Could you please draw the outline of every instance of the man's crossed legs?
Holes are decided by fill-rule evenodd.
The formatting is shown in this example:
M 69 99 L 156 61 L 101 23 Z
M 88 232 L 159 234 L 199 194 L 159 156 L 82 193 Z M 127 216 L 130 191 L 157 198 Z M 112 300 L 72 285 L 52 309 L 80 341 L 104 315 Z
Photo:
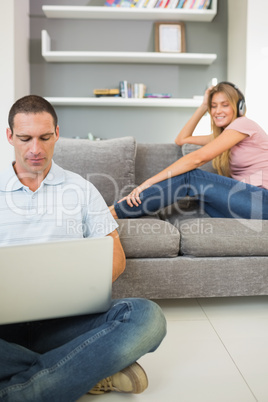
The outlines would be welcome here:
M 134 375 L 139 367 L 132 364 L 146 353 L 154 351 L 160 344 L 166 333 L 166 323 L 163 313 L 157 304 L 144 299 L 115 299 L 110 309 L 105 313 L 86 316 L 81 316 L 19 324 L 0 326 L 0 401 L 7 402 L 20 402 L 24 400 L 28 402 L 73 402 L 93 388 L 99 381 L 122 371 L 124 378 L 124 369 L 130 365 L 131 375 L 134 369 Z M 120 391 L 132 392 L 136 390 L 129 389 Z M 117 381 L 120 385 L 121 379 L 117 376 Z M 142 389 L 138 388 L 140 393 Z

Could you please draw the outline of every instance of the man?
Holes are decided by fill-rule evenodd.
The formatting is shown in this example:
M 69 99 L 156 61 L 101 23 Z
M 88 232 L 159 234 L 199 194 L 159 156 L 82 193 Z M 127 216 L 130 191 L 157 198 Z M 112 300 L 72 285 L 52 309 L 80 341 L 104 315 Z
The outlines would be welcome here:
M 57 402 L 75 401 L 86 393 L 101 393 L 109 391 L 140 393 L 147 387 L 147 378 L 145 372 L 136 362 L 145 353 L 154 351 L 160 344 L 166 332 L 165 319 L 160 309 L 155 303 L 142 299 L 123 299 L 113 301 L 111 308 L 106 313 L 0 326 L 0 401 Z M 4 172 L 0 176 L 0 245 L 22 244 L 26 242 L 39 242 L 78 237 L 94 237 L 113 236 L 114 242 L 113 280 L 116 280 L 125 269 L 125 257 L 117 231 L 117 225 L 109 212 L 104 200 L 93 185 L 74 173 L 62 169 L 52 161 L 54 145 L 60 136 L 56 113 L 50 103 L 38 96 L 29 95 L 20 99 L 12 106 L 9 115 L 9 126 L 6 137 L 15 150 L 15 162 Z M 76 223 L 78 230 L 68 231 L 68 223 L 70 219 Z

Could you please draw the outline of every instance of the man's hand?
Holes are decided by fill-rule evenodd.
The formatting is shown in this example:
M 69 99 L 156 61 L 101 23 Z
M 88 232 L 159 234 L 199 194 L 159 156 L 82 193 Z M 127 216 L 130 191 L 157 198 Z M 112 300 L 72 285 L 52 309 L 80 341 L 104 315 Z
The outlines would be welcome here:
M 113 274 L 112 278 L 113 282 L 123 273 L 125 269 L 126 261 L 125 255 L 117 230 L 115 230 L 107 236 L 112 236 L 114 242 L 113 247 Z

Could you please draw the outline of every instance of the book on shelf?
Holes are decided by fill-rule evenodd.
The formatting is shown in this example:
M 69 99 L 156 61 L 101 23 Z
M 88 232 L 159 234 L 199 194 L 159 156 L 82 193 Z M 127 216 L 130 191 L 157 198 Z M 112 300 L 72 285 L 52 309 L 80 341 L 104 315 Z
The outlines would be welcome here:
M 127 85 L 127 90 L 128 96 L 126 97 L 131 98 L 132 98 L 132 87 L 131 83 L 128 82 Z
M 146 86 L 142 83 L 134 83 L 133 86 L 133 98 L 144 98 L 145 90 L 146 90 Z
M 194 9 L 201 9 L 205 7 L 206 0 L 194 0 L 192 4 L 191 4 L 189 8 Z
M 205 5 L 201 8 L 207 9 L 211 7 L 211 0 L 206 0 Z
M 186 0 L 183 5 L 183 9 L 188 9 L 192 8 L 192 7 L 194 4 L 195 0 Z
M 117 88 L 108 89 L 104 88 L 106 89 L 94 89 L 94 91 L 93 92 L 96 97 L 107 96 L 119 96 L 120 94 L 120 90 Z
M 146 8 L 154 8 L 156 6 L 157 0 L 149 0 L 147 5 Z
M 128 98 L 128 84 L 126 80 L 122 80 L 124 81 L 120 81 L 119 85 L 119 89 L 120 95 L 122 98 Z
M 171 0 L 167 0 L 166 4 L 165 4 L 164 8 L 168 8 L 170 1 Z
M 143 83 L 136 83 L 132 84 L 129 82 L 125 80 L 119 82 L 119 89 L 121 97 L 124 98 L 143 98 L 145 93 L 146 87 Z
M 136 6 L 137 8 L 141 8 L 146 7 L 149 1 L 150 0 L 139 0 Z
M 177 8 L 188 9 L 206 9 L 210 8 L 211 2 L 211 0 L 179 0 L 179 2 L 177 6 Z
M 179 2 L 177 6 L 177 8 L 183 8 L 183 6 L 186 0 L 179 0 Z
M 162 0 L 158 7 L 161 8 L 165 8 L 165 4 L 166 5 L 168 0 Z
M 130 8 L 132 1 L 133 0 L 121 0 L 120 5 L 120 7 Z
M 110 7 L 119 7 L 120 5 L 121 0 L 106 0 L 104 5 Z
M 145 93 L 144 97 L 147 98 L 170 98 L 173 96 L 169 93 Z
M 116 97 L 120 96 L 125 99 L 130 98 L 134 98 L 138 99 L 145 98 L 170 98 L 173 96 L 169 93 L 152 93 L 146 92 L 146 88 L 145 84 L 141 83 L 136 83 L 132 84 L 126 80 L 119 81 L 119 88 L 100 88 L 94 89 L 93 93 L 97 97 Z
M 167 8 L 171 9 L 175 9 L 177 6 L 179 2 L 179 0 L 170 0 L 169 4 Z
M 140 1 L 138 0 L 132 0 L 131 5 L 132 8 L 137 6 L 137 3 Z
M 202 4 L 202 2 L 203 4 L 205 0 L 196 0 L 194 3 L 193 7 L 191 8 L 195 9 L 199 9 L 199 8 Z
M 105 6 L 109 7 L 136 8 L 145 8 L 150 9 L 154 8 L 185 9 L 189 10 L 192 9 L 196 10 L 201 9 L 209 9 L 211 6 L 211 0 L 105 0 Z

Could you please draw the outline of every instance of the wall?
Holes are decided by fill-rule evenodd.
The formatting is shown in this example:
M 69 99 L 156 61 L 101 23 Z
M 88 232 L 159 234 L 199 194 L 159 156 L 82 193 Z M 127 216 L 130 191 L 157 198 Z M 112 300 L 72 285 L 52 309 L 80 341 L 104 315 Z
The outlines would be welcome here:
M 1 10 L 0 17 L 0 45 L 1 51 L 0 74 L 0 86 L 1 90 L 0 107 L 0 170 L 4 169 L 10 161 L 14 160 L 13 147 L 7 141 L 5 133 L 8 125 L 7 120 L 8 112 L 15 99 L 29 93 L 29 54 L 28 50 L 29 38 L 29 0 L 0 0 L 0 6 Z
M 228 80 L 235 82 L 245 94 L 247 107 L 247 116 L 256 121 L 268 132 L 267 94 L 268 86 L 268 78 L 267 74 L 268 68 L 268 43 L 267 39 L 268 35 L 267 14 L 268 16 L 268 4 L 267 0 L 234 0 L 228 0 L 229 9 L 228 18 Z
M 246 67 L 245 69 L 246 63 L 247 37 L 247 23 L 248 7 L 247 0 L 228 0 L 228 80 L 236 84 L 244 94 L 246 90 Z
M 0 106 L 0 170 L 3 170 L 13 157 L 13 148 L 8 144 L 5 133 L 6 131 L 8 110 L 13 102 L 14 92 L 14 80 L 13 71 L 14 63 L 13 48 L 14 34 L 12 20 L 13 22 L 13 10 L 14 10 L 12 2 L 7 2 L 4 0 L 0 0 L 1 11 L 0 18 L 0 39 L 1 57 L 2 61 L 0 63 L 0 85 L 1 89 Z
M 268 69 L 268 26 L 267 22 L 268 8 L 268 2 L 265 0 L 248 0 L 247 31 L 246 72 L 246 92 L 248 112 L 248 116 L 254 119 L 268 132 L 267 94 L 268 88 L 268 77 L 267 73 Z
M 52 40 L 52 50 L 101 50 L 154 51 L 154 21 L 146 21 L 74 20 L 48 19 L 44 16 L 41 8 L 43 4 L 58 5 L 74 5 L 72 0 L 30 0 L 30 21 L 31 43 L 30 51 L 31 81 L 31 92 L 46 96 L 63 96 L 84 97 L 93 96 L 93 88 L 117 87 L 120 80 L 127 80 L 131 82 L 144 82 L 149 92 L 171 92 L 173 97 L 190 98 L 196 95 L 203 95 L 207 84 L 214 76 L 221 80 L 227 79 L 227 0 L 218 0 L 218 14 L 212 23 L 186 22 L 186 50 L 195 53 L 216 53 L 218 57 L 215 63 L 210 66 L 198 66 L 150 65 L 138 64 L 134 65 L 118 64 L 46 63 L 41 56 L 41 30 L 46 28 Z M 79 136 L 84 139 L 89 132 L 101 138 L 121 137 L 128 135 L 134 136 L 140 142 L 173 142 L 180 128 L 195 111 L 191 108 L 152 108 L 78 107 L 56 107 L 59 117 L 61 135 L 68 137 Z M 93 5 L 87 0 L 76 1 L 76 5 Z M 95 5 L 102 5 L 104 0 L 95 0 Z
M 0 170 L 4 169 L 10 161 L 14 159 L 13 147 L 7 141 L 5 133 L 8 125 L 7 118 L 10 107 L 16 99 L 29 93 L 30 84 L 29 73 L 30 70 L 29 65 L 29 0 L 0 0 L 1 13 L 0 16 L 0 45 L 1 51 L 0 74 L 0 85 L 1 89 L 0 108 Z
M 30 76 L 29 53 L 30 30 L 29 11 L 29 0 L 13 0 L 14 8 L 14 27 L 13 25 L 14 33 L 13 55 L 14 59 L 14 100 L 15 100 L 30 93 Z

